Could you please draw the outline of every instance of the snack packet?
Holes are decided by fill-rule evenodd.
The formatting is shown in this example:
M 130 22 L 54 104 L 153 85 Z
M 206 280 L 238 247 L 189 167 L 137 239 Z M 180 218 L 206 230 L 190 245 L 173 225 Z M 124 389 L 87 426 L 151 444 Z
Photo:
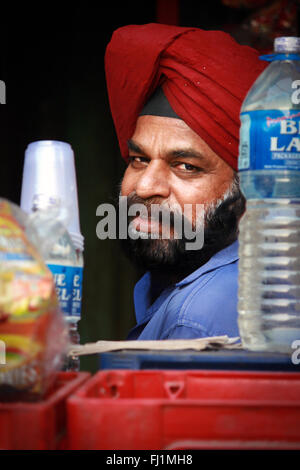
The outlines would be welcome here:
M 18 206 L 4 199 L 0 199 L 0 346 L 5 347 L 5 363 L 0 365 L 0 401 L 25 400 L 36 400 L 43 397 L 55 379 L 55 372 L 62 366 L 62 357 L 67 347 L 67 328 L 57 299 L 53 277 L 35 245 L 31 242 L 26 234 L 26 226 L 27 216 Z

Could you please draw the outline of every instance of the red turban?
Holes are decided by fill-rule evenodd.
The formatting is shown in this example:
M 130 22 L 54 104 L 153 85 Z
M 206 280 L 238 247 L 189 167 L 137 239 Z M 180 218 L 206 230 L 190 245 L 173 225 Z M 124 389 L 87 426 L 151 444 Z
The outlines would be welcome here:
M 238 148 L 240 123 L 239 116 L 240 108 L 248 90 L 266 65 L 258 57 L 258 52 L 247 46 L 240 46 L 229 34 L 219 31 L 206 31 L 196 28 L 188 28 L 151 23 L 144 25 L 131 25 L 119 28 L 114 32 L 106 50 L 105 65 L 109 101 L 122 155 L 126 160 L 128 156 L 127 140 L 132 137 L 138 116 L 146 102 L 158 85 L 162 85 L 163 90 L 170 104 L 178 116 L 206 142 L 214 152 L 227 162 L 232 168 L 237 169 Z

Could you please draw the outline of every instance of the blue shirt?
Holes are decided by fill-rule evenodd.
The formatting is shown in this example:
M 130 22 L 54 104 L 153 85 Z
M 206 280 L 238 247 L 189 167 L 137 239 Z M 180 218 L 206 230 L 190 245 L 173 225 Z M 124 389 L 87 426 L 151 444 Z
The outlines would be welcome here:
M 238 241 L 235 242 L 217 253 L 205 264 L 179 282 L 166 288 L 151 305 L 151 275 L 148 271 L 137 283 L 134 290 L 134 301 L 137 324 L 128 335 L 128 339 L 151 340 L 197 338 L 211 336 L 227 335 L 230 337 L 239 336 L 237 320 L 238 276 Z

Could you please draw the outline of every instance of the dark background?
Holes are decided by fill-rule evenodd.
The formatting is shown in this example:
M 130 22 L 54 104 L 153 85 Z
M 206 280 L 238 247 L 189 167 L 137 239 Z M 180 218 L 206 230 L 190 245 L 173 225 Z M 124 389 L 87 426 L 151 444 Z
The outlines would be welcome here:
M 116 1 L 72 4 L 42 2 L 39 6 L 28 4 L 21 6 L 17 3 L 1 8 L 0 23 L 0 79 L 6 82 L 7 104 L 0 107 L 0 120 L 1 196 L 19 204 L 24 154 L 26 147 L 30 142 L 42 139 L 53 139 L 69 142 L 74 149 L 77 175 L 81 229 L 85 238 L 82 319 L 79 327 L 82 343 L 111 339 L 116 340 L 125 339 L 128 331 L 135 324 L 132 296 L 133 287 L 138 277 L 137 273 L 120 251 L 118 241 L 111 240 L 99 241 L 96 236 L 96 209 L 99 204 L 110 202 L 117 193 L 117 187 L 125 167 L 120 156 L 107 98 L 104 71 L 104 52 L 114 30 L 122 25 L 155 22 L 177 23 L 182 26 L 194 26 L 206 29 L 229 29 L 243 20 L 249 12 L 225 7 L 220 0 L 200 1 L 183 0 L 177 1 L 164 0 L 115 2 Z M 81 369 L 95 371 L 97 367 L 96 357 L 90 356 L 81 359 Z

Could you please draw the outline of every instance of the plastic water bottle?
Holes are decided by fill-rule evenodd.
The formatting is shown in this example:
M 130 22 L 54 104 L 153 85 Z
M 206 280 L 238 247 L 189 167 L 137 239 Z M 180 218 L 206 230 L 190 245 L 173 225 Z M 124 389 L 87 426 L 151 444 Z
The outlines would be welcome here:
M 68 143 L 57 141 L 46 140 L 30 143 L 26 149 L 23 173 L 21 200 L 21 207 L 26 213 L 36 213 L 35 223 L 42 239 L 46 237 L 42 235 L 46 233 L 56 242 L 50 244 L 45 260 L 53 275 L 59 302 L 69 328 L 70 342 L 77 345 L 80 341 L 78 330 L 78 323 L 81 317 L 82 280 L 83 268 L 83 237 L 80 232 L 78 202 L 74 155 L 72 148 Z M 64 370 L 80 370 L 79 357 L 67 357 L 64 366 Z M 57 225 L 51 218 L 52 213 L 61 218 L 63 224 L 58 221 Z M 59 231 L 59 235 L 55 237 L 55 227 Z M 47 231 L 47 223 L 50 227 Z
M 78 331 L 78 323 L 81 317 L 82 280 L 83 262 L 83 254 L 81 249 L 75 247 L 74 242 L 66 230 L 55 244 L 46 262 L 54 277 L 57 295 L 69 329 L 70 342 L 73 344 L 80 344 L 80 337 Z M 74 356 L 66 358 L 64 368 L 66 370 L 80 371 L 80 361 L 78 356 Z
M 239 154 L 239 173 L 242 192 L 247 200 L 247 209 L 240 222 L 239 247 L 239 283 L 238 318 L 240 333 L 243 345 L 248 349 L 284 352 L 291 352 L 293 341 L 300 338 L 300 37 L 275 38 L 274 54 L 261 57 L 270 63 L 248 92 L 241 109 L 240 149 Z

